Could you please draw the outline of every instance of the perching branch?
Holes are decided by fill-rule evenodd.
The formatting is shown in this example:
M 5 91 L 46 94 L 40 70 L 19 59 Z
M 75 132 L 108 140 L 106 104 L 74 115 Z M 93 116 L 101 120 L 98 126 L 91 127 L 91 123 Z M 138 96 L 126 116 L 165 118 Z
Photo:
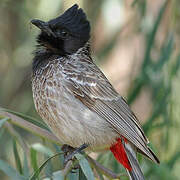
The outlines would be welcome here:
M 88 160 L 90 164 L 93 164 L 93 166 L 97 167 L 102 173 L 103 174 L 110 178 L 116 179 L 120 179 L 120 177 L 124 176 L 128 176 L 125 174 L 117 174 L 113 172 L 109 169 L 105 167 L 99 163 L 95 160 L 93 159 L 89 156 L 87 156 L 87 160 Z

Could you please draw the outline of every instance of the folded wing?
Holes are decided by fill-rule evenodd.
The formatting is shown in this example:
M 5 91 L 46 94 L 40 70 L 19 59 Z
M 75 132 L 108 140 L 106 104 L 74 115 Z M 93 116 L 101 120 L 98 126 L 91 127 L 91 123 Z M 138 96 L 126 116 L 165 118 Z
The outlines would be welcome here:
M 78 99 L 91 110 L 97 113 L 101 117 L 109 123 L 109 124 L 118 134 L 123 136 L 136 146 L 138 150 L 152 160 L 158 163 L 159 161 L 152 151 L 147 147 L 148 141 L 136 117 L 127 104 L 123 98 L 117 93 L 101 71 L 92 61 L 84 61 L 80 65 L 84 68 L 83 72 L 77 72 L 78 67 L 72 71 L 74 73 L 69 73 L 71 69 L 68 69 L 68 64 L 64 70 L 64 74 L 66 74 L 66 86 L 69 92 L 74 94 L 74 96 Z M 72 65 L 69 65 L 69 68 L 72 68 Z

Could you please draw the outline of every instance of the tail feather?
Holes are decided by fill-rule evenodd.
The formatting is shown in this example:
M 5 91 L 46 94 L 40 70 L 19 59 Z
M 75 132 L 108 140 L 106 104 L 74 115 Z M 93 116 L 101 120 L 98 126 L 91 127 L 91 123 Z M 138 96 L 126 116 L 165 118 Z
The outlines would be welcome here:
M 148 147 L 147 148 L 151 155 L 150 156 L 146 154 L 142 151 L 139 149 L 137 149 L 138 152 L 142 154 L 149 159 L 154 162 L 158 164 L 160 164 L 160 161 L 159 160 L 152 150 Z
M 148 147 L 148 149 L 151 153 L 154 158 L 155 162 L 158 164 L 160 164 L 160 161 L 159 160 L 152 150 Z
M 131 144 L 125 143 L 124 146 L 125 151 L 129 161 L 130 165 L 132 168 L 132 170 L 130 170 L 126 169 L 129 175 L 131 180 L 145 180 L 144 176 L 140 168 L 139 164 L 137 160 L 135 151 L 134 151 L 130 145 Z
M 122 139 L 118 138 L 116 143 L 110 147 L 110 149 L 114 155 L 118 162 L 120 162 L 126 169 L 130 178 L 130 180 L 145 180 L 144 176 L 139 166 L 138 162 L 136 158 L 136 151 L 134 150 L 132 145 L 131 145 L 124 137 L 122 141 Z

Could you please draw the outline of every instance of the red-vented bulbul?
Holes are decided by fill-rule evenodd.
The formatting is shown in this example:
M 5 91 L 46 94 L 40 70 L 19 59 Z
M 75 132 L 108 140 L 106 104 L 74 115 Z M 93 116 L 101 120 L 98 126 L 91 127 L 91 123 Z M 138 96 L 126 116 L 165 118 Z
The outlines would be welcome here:
M 139 152 L 158 164 L 159 160 L 147 145 L 148 141 L 140 125 L 138 120 L 125 101 L 116 91 L 102 72 L 94 63 L 91 57 L 89 38 L 90 38 L 90 25 L 83 10 L 76 5 L 74 5 L 66 11 L 60 16 L 47 22 L 35 19 L 30 21 L 42 31 L 37 38 L 37 47 L 33 61 L 33 67 L 32 84 L 33 96 L 36 109 L 42 118 L 48 125 L 52 131 L 63 143 L 80 150 L 85 148 L 93 150 L 102 149 L 107 149 L 111 150 L 115 157 L 126 169 L 129 175 L 131 180 L 143 180 L 144 176 L 138 164 L 135 152 Z

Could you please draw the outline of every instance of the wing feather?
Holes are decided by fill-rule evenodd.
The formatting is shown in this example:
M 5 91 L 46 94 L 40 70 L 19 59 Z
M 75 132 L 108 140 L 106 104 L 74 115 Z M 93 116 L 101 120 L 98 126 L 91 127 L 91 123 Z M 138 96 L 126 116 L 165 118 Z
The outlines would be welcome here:
M 151 159 L 156 162 L 157 161 L 152 154 L 148 147 L 147 148 L 148 141 L 140 125 L 138 120 L 125 101 L 114 89 L 107 79 L 97 66 L 92 62 L 86 62 L 85 60 L 81 62 L 81 69 L 83 66 L 84 72 L 78 72 L 77 68 L 72 70 L 72 74 L 69 73 L 66 77 L 66 86 L 74 95 L 79 100 L 90 109 L 95 112 L 109 123 L 110 126 L 119 134 L 123 136 L 129 140 L 133 144 L 144 154 Z M 65 69 L 68 69 L 68 64 Z M 64 71 L 65 75 L 67 73 Z

